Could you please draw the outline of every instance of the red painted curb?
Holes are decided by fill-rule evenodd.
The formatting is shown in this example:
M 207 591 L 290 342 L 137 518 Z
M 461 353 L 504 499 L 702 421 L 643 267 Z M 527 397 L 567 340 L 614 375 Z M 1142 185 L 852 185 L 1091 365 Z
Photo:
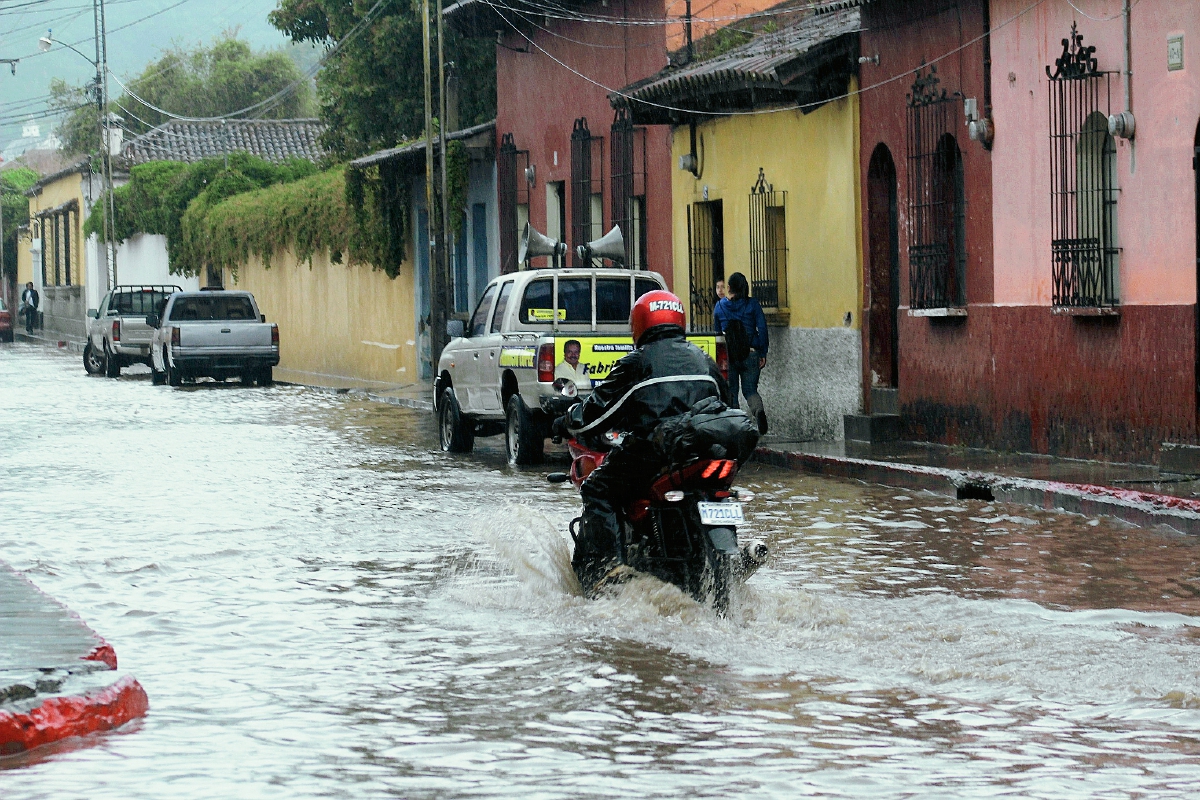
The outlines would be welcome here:
M 10 755 L 63 739 L 116 728 L 134 719 L 144 716 L 149 708 L 148 698 L 142 686 L 131 676 L 125 676 L 112 685 L 95 694 L 75 697 L 51 697 L 37 707 L 25 713 L 0 712 L 0 755 Z

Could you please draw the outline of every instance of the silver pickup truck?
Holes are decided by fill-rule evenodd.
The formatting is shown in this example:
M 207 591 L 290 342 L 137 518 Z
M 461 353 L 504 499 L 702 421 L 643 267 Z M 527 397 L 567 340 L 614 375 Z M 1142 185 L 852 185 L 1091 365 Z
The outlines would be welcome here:
M 543 460 L 545 439 L 564 398 L 555 383 L 571 380 L 582 397 L 590 393 L 592 385 L 604 380 L 615 363 L 634 348 L 629 327 L 629 315 L 633 302 L 644 293 L 667 287 L 659 273 L 616 268 L 528 270 L 498 277 L 490 283 L 465 328 L 461 321 L 450 321 L 451 338 L 440 357 L 433 389 L 443 451 L 471 452 L 475 437 L 505 433 L 508 459 L 511 464 L 535 464 Z M 692 333 L 687 337 L 721 365 L 725 356 L 723 338 L 710 333 Z
M 238 376 L 245 386 L 257 382 L 261 387 L 272 384 L 272 368 L 279 363 L 279 333 L 277 324 L 269 323 L 259 310 L 252 294 L 243 291 L 203 290 L 198 292 L 181 292 L 171 295 L 160 312 L 147 316 L 146 322 L 154 331 L 151 346 L 151 369 L 154 383 L 177 386 L 185 381 L 194 382 L 197 377 L 211 377 L 219 381 Z
M 86 322 L 87 338 L 83 354 L 84 367 L 88 374 L 104 374 L 109 377 L 119 377 L 121 369 L 135 363 L 150 364 L 150 345 L 153 329 L 146 325 L 146 316 L 158 310 L 170 295 L 182 289 L 176 285 L 119 285 L 105 295 L 98 309 L 89 309 Z

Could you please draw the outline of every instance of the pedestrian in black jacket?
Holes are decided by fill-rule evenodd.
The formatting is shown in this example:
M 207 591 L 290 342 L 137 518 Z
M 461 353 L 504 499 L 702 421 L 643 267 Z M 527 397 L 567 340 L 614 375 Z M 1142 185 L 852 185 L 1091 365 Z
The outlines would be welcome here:
M 38 309 L 40 305 L 40 295 L 34 288 L 33 282 L 28 282 L 21 298 L 22 306 L 24 310 L 27 334 L 32 335 L 38 314 Z

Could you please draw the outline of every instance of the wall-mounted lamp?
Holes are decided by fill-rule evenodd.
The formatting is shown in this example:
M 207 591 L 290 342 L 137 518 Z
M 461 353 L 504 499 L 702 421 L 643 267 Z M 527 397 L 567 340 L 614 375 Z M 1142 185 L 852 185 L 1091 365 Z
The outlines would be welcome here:
M 857 62 L 861 65 L 872 64 L 876 66 L 880 65 L 880 56 L 878 52 L 873 56 L 860 56 Z
M 1108 130 L 1110 135 L 1126 139 L 1133 139 L 1136 131 L 1136 119 L 1131 111 L 1126 110 L 1114 115 L 1110 115 L 1108 119 Z
M 970 139 L 981 143 L 985 148 L 990 150 L 994 139 L 994 127 L 991 119 L 987 117 L 980 117 L 976 98 L 969 98 L 964 100 L 964 110 Z
M 689 124 L 690 152 L 679 156 L 679 170 L 691 173 L 694 177 L 699 178 L 701 174 L 701 160 L 700 156 L 702 143 L 699 139 L 696 123 L 694 121 Z
M 698 167 L 698 160 L 696 154 L 692 153 L 679 155 L 679 170 L 696 174 Z
M 531 164 L 524 169 L 524 175 L 528 186 L 532 188 L 535 185 L 536 175 L 535 165 Z

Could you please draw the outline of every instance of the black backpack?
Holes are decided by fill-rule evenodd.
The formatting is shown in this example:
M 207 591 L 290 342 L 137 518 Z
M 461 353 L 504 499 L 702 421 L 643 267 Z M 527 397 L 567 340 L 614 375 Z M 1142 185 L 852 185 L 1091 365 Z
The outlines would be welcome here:
M 744 411 L 726 406 L 719 398 L 709 397 L 698 402 L 690 411 L 663 421 L 651 434 L 650 440 L 661 459 L 675 469 L 702 458 L 732 459 L 744 464 L 753 453 L 759 439 L 758 424 Z
M 739 365 L 747 359 L 751 352 L 751 345 L 749 336 L 740 319 L 734 318 L 727 323 L 724 333 L 726 348 L 730 362 Z

